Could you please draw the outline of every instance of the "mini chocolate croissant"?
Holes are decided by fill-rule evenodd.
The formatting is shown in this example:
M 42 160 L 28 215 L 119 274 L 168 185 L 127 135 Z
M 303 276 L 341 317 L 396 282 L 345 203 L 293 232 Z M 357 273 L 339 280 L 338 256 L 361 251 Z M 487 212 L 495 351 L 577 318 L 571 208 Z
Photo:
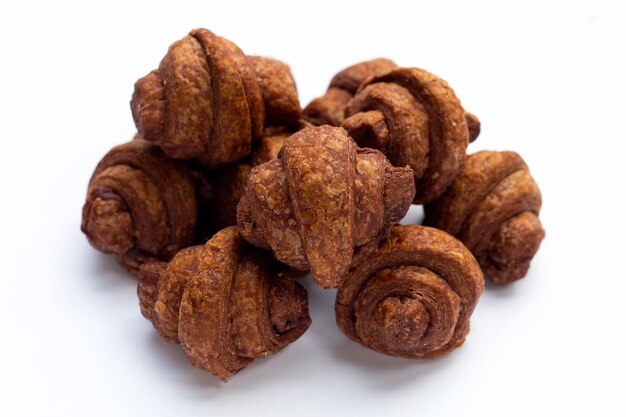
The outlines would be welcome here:
M 242 369 L 255 359 L 276 353 L 300 337 L 310 325 L 307 294 L 305 289 L 293 279 L 289 269 L 275 260 L 269 252 L 258 249 L 248 244 L 239 236 L 236 227 L 229 227 L 215 234 L 205 245 L 189 247 L 181 251 L 168 263 L 159 262 L 142 265 L 139 275 L 138 293 L 142 314 L 151 321 L 162 337 L 171 342 L 180 343 L 192 365 L 210 372 L 224 381 Z
M 301 114 L 295 83 L 288 66 L 280 61 L 262 57 L 246 56 L 235 44 L 204 29 L 197 29 L 172 45 L 156 70 L 137 81 L 131 103 L 133 117 L 138 130 L 145 139 L 162 148 L 167 155 L 173 158 L 196 159 L 207 169 L 213 169 L 241 159 L 250 153 L 253 140 L 261 137 L 265 126 L 288 126 L 297 122 Z
M 212 206 L 212 226 L 219 230 L 226 227 L 236 225 L 237 221 L 236 215 L 237 209 L 237 205 L 244 193 L 252 167 L 269 161 L 278 157 L 278 153 L 282 147 L 284 140 L 289 135 L 286 133 L 280 133 L 272 136 L 265 136 L 256 144 L 254 149 L 249 157 L 243 160 L 237 162 L 215 173 L 213 184 L 213 188 L 215 196 Z
M 334 126 L 340 126 L 344 118 L 344 111 L 347 104 L 359 88 L 360 84 L 371 76 L 384 74 L 388 71 L 397 67 L 393 61 L 383 58 L 380 58 L 358 63 L 342 70 L 333 77 L 326 93 L 322 96 L 314 99 L 306 106 L 303 112 L 304 119 L 317 126 L 327 124 Z
M 279 158 L 253 168 L 250 175 L 247 189 L 238 206 L 237 216 L 239 229 L 245 239 L 257 246 L 272 249 L 277 259 L 293 268 L 311 272 L 316 283 L 325 288 L 338 287 L 354 259 L 360 259 L 406 214 L 415 193 L 411 168 L 397 168 L 392 166 L 382 153 L 371 149 L 359 149 L 343 129 L 326 126 L 306 128 L 285 139 Z
M 515 152 L 482 151 L 468 156 L 464 168 L 445 193 L 437 200 L 426 206 L 424 224 L 438 228 L 454 235 L 466 245 L 477 258 L 491 280 L 497 284 L 506 284 L 524 277 L 528 270 L 531 261 L 538 249 L 545 233 L 538 216 L 542 203 L 541 193 L 521 157 Z
M 415 203 L 424 204 L 438 197 L 453 180 L 462 166 L 469 141 L 475 139 L 481 129 L 477 117 L 465 112 L 454 92 L 445 81 L 421 69 L 415 68 L 397 68 L 369 79 L 360 86 L 359 90 L 346 107 L 342 125 L 360 146 L 377 149 L 384 153 L 394 166 L 409 166 L 413 169 L 416 185 Z
M 107 153 L 96 167 L 89 184 L 86 201 L 83 207 L 81 229 L 95 248 L 104 252 L 115 254 L 120 262 L 129 272 L 136 274 L 140 265 L 146 262 L 170 259 L 176 252 L 192 243 L 197 214 L 198 192 L 195 186 L 192 172 L 178 161 L 167 158 L 160 149 L 138 138 L 130 142 L 117 146 Z
M 442 355 L 462 345 L 470 327 L 470 317 L 484 288 L 484 279 L 477 261 L 465 246 L 447 233 L 436 229 L 420 226 L 395 226 L 380 246 L 379 250 L 351 271 L 338 289 L 335 307 L 337 325 L 351 339 L 367 347 L 385 354 L 410 358 L 429 358 Z

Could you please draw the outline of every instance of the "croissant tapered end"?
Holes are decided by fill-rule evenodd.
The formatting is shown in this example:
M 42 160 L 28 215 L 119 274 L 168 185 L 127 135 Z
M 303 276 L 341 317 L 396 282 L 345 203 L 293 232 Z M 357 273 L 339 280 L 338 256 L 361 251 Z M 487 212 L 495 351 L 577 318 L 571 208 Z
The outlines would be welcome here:
M 481 128 L 481 124 L 479 119 L 473 113 L 466 112 L 465 116 L 468 128 L 469 136 L 469 143 L 473 142 L 477 139 L 480 134 Z
M 175 343 L 179 343 L 178 331 L 180 300 L 190 277 L 195 272 L 198 256 L 202 250 L 203 246 L 191 246 L 178 252 L 170 262 L 155 262 L 142 264 L 139 270 L 137 291 L 142 315 L 153 323 L 155 328 L 165 340 Z
M 352 94 L 356 93 L 361 84 L 371 77 L 373 77 L 384 74 L 398 67 L 392 60 L 384 58 L 378 58 L 370 60 L 361 62 L 346 68 L 335 75 L 331 81 L 330 85 L 331 87 L 340 88 Z
M 344 109 L 352 97 L 350 93 L 341 89 L 331 87 L 323 96 L 313 99 L 303 110 L 305 120 L 316 126 L 328 125 L 335 126 L 339 126 L 344 118 Z
M 243 238 L 255 246 L 264 249 L 271 249 L 271 248 L 263 233 L 259 228 L 254 219 L 247 197 L 244 193 L 237 206 L 237 224 L 239 232 Z
M 190 170 L 186 167 L 165 157 L 160 150 L 141 139 L 137 139 L 116 147 L 106 154 L 97 166 L 89 184 L 86 201 L 83 207 L 81 228 L 94 248 L 104 252 L 115 254 L 122 265 L 133 274 L 137 274 L 140 265 L 146 262 L 168 260 L 181 248 L 191 244 L 196 223 L 197 205 L 196 189 Z
M 152 262 L 141 265 L 138 275 L 138 283 L 137 294 L 139 299 L 140 309 L 143 316 L 154 323 L 154 308 L 158 298 L 158 286 L 161 275 L 168 265 L 164 262 Z
M 381 58 L 359 63 L 349 67 L 341 71 L 334 76 L 326 93 L 326 94 L 311 101 L 304 110 L 304 119 L 317 126 L 327 124 L 333 126 L 340 126 L 344 118 L 344 110 L 347 104 L 357 90 L 360 84 L 370 77 L 382 74 L 396 67 L 395 63 L 387 59 Z
M 245 195 L 238 205 L 238 226 L 244 238 L 258 246 L 271 248 L 278 260 L 296 269 L 310 270 L 316 283 L 323 288 L 338 287 L 353 261 L 353 252 L 363 246 L 372 246 L 383 237 L 387 230 L 401 219 L 407 211 L 415 191 L 409 168 L 394 169 L 381 153 L 374 150 L 358 149 L 343 129 L 322 126 L 304 129 L 286 139 L 278 158 L 252 169 Z
M 298 99 L 297 88 L 289 66 L 282 62 L 274 59 L 255 56 L 248 56 L 247 58 L 252 64 L 255 70 L 256 78 L 262 95 L 265 108 L 265 126 L 292 126 L 302 117 L 302 110 Z
M 387 221 L 390 225 L 398 223 L 404 218 L 410 207 L 415 193 L 415 184 L 413 180 L 413 170 L 407 166 L 402 168 L 398 167 L 387 167 L 385 175 L 385 187 L 384 194 L 385 206 L 387 213 Z
M 441 197 L 425 207 L 425 224 L 442 229 L 456 236 L 472 251 L 494 283 L 503 284 L 515 281 L 525 276 L 532 260 L 546 234 L 538 218 L 541 207 L 541 194 L 526 165 L 520 156 L 513 152 L 482 151 L 468 156 L 464 168 L 455 180 Z
M 279 277 L 272 283 L 269 295 L 269 299 L 270 321 L 275 331 L 279 334 L 283 334 L 296 329 L 305 329 L 309 327 L 311 322 L 308 311 L 307 293 L 305 289 L 290 277 Z
M 530 212 L 525 212 L 504 222 L 494 236 L 490 250 L 482 262 L 485 266 L 489 278 L 496 284 L 506 284 L 522 278 L 526 275 L 532 259 L 538 250 L 541 243 L 545 236 L 545 232 L 537 216 Z
M 168 263 L 157 263 L 145 264 L 141 267 L 138 292 L 142 314 L 151 321 L 165 341 L 180 342 L 190 362 L 195 366 L 213 373 L 225 381 L 256 358 L 267 356 L 279 351 L 300 337 L 310 325 L 307 294 L 305 289 L 293 279 L 294 273 L 274 259 L 271 254 L 248 245 L 239 235 L 235 227 L 229 227 L 215 234 L 205 245 L 189 247 L 181 251 Z
M 86 234 L 92 245 L 104 252 L 113 253 L 125 253 L 133 247 L 134 242 L 134 238 L 132 229 L 133 225 L 133 221 L 126 205 L 116 195 L 112 194 L 109 200 L 104 192 L 94 197 L 90 205 L 85 205 L 84 207 L 82 231 Z
M 142 138 L 151 141 L 157 140 L 163 135 L 165 122 L 166 106 L 162 84 L 162 80 L 159 71 L 155 70 L 150 73 L 136 82 L 130 105 L 133 118 L 138 131 Z
M 388 355 L 415 358 L 437 357 L 450 351 L 462 344 L 469 330 L 469 319 L 484 287 L 483 275 L 475 258 L 461 243 L 445 232 L 420 226 L 395 226 L 374 254 L 350 271 L 337 293 L 335 308 L 338 326 L 347 336 L 367 347 Z
M 426 71 L 416 68 L 396 68 L 384 73 L 373 76 L 361 84 L 358 90 L 345 109 L 345 118 L 342 125 L 360 146 L 370 146 L 383 152 L 394 166 L 409 166 L 413 169 L 416 186 L 415 204 L 424 204 L 438 197 L 453 180 L 462 166 L 469 140 L 475 140 L 480 131 L 480 123 L 474 115 L 465 112 L 454 92 L 445 81 Z

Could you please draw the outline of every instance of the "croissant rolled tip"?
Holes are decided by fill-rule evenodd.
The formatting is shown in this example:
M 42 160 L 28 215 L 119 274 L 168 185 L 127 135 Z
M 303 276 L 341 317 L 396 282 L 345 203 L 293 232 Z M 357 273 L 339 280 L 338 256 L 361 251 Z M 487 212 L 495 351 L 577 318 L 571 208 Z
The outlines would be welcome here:
M 318 287 L 324 289 L 335 289 L 340 287 L 341 285 L 341 281 L 333 280 L 329 280 L 317 278 L 313 275 L 313 280 Z
M 297 87 L 289 66 L 285 63 L 279 60 L 273 58 L 247 55 L 247 59 L 255 70 L 258 85 L 262 95 L 265 108 L 266 124 L 270 126 L 289 126 L 295 124 L 302 116 L 302 109 L 298 98 Z
M 132 218 L 123 202 L 115 198 L 108 198 L 96 197 L 91 203 L 87 202 L 85 207 L 81 229 L 87 236 L 91 244 L 98 249 L 108 253 L 112 253 L 121 254 L 125 253 L 134 246 L 134 230 Z
M 486 277 L 488 277 L 491 283 L 499 287 L 514 283 L 521 280 L 526 277 L 530 266 L 531 259 L 525 259 L 527 260 L 519 261 L 506 265 L 500 265 L 494 262 L 489 262 L 484 268 Z
M 145 318 L 152 321 L 154 308 L 158 297 L 158 288 L 160 276 L 167 266 L 167 263 L 163 262 L 151 262 L 143 264 L 140 266 L 137 274 L 138 278 L 137 293 L 142 314 Z
M 306 290 L 298 283 L 289 278 L 284 278 L 280 277 L 274 280 L 269 292 L 270 316 L 270 320 L 274 328 L 280 335 L 300 327 L 304 332 L 311 324 L 308 307 L 308 298 Z
M 428 328 L 429 322 L 429 316 L 422 303 L 415 299 L 398 297 L 388 297 L 379 305 L 373 321 L 371 325 L 375 326 L 380 330 L 381 338 L 378 342 L 383 346 L 384 350 L 392 352 L 410 352 L 416 350 L 420 347 L 420 340 Z
M 525 277 L 530 267 L 531 262 L 545 237 L 545 232 L 537 216 L 529 211 L 511 219 L 503 225 L 496 235 L 494 241 L 493 246 L 483 263 L 487 275 L 494 285 L 503 285 L 515 282 Z
M 323 289 L 331 289 L 339 287 L 339 284 L 335 285 L 335 280 L 320 275 L 319 273 L 316 273 L 315 269 L 312 269 L 311 272 L 312 278 L 314 283 L 319 287 Z
M 136 127 L 140 135 L 147 141 L 152 141 L 160 136 L 162 132 L 164 123 L 162 79 L 158 70 L 154 70 L 136 81 L 130 103 L 132 116 Z
M 467 112 L 466 111 L 465 116 L 468 128 L 469 142 L 472 143 L 477 139 L 480 134 L 481 130 L 481 125 L 480 121 L 477 116 L 471 113 Z
M 326 119 L 316 107 L 317 103 L 320 99 L 316 98 L 303 109 L 303 116 L 305 121 L 315 126 L 323 125 L 327 123 Z
M 349 256 L 343 256 L 334 258 L 332 261 L 324 262 L 319 262 L 314 265 L 311 265 L 311 273 L 314 283 L 319 287 L 323 289 L 335 289 L 340 287 L 347 276 L 352 258 L 352 252 Z

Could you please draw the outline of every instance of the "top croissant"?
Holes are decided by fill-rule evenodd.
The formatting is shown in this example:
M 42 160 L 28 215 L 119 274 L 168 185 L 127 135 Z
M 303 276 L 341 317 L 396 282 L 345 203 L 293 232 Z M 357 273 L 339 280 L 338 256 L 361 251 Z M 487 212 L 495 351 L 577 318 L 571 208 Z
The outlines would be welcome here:
M 266 127 L 293 125 L 301 116 L 302 111 L 298 100 L 295 82 L 288 65 L 273 59 L 246 55 L 232 42 L 218 36 L 206 29 L 196 29 L 180 40 L 172 44 L 158 68 L 136 82 L 131 102 L 131 109 L 137 129 L 144 138 L 158 146 L 171 158 L 196 159 L 206 168 L 213 169 L 241 159 L 250 153 L 253 141 L 261 137 Z

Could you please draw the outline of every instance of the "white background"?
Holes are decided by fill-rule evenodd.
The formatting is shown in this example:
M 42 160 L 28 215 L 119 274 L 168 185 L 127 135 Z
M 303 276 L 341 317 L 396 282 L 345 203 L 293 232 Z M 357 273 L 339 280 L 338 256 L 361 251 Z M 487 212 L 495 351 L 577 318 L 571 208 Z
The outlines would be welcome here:
M 624 165 L 626 105 L 626 15 L 619 1 L 493 3 L 393 2 L 346 4 L 340 1 L 274 4 L 264 0 L 248 5 L 226 2 L 88 4 L 5 2 L 0 6 L 0 371 L 0 416 L 186 416 L 252 416 L 555 415 L 625 415 L 625 244 Z M 322 93 L 334 72 L 363 59 L 386 56 L 405 66 L 421 66 L 449 81 L 466 107 L 482 119 L 483 132 L 471 149 L 516 150 L 525 158 L 545 197 L 541 218 L 548 234 L 525 280 L 503 288 L 487 287 L 472 318 L 472 329 L 464 346 L 441 359 L 420 361 L 387 357 L 350 342 L 334 325 L 334 292 L 315 289 L 307 279 L 313 324 L 302 338 L 274 357 L 257 361 L 225 384 L 188 364 L 179 346 L 164 343 L 138 310 L 135 279 L 123 272 L 113 259 L 93 250 L 79 230 L 81 210 L 92 169 L 109 148 L 130 139 L 135 131 L 128 105 L 135 80 L 157 66 L 169 45 L 195 27 L 206 27 L 238 44 L 246 53 L 271 56 L 287 61 L 294 72 L 303 104 Z M 405 222 L 420 218 L 419 209 L 414 208 Z

